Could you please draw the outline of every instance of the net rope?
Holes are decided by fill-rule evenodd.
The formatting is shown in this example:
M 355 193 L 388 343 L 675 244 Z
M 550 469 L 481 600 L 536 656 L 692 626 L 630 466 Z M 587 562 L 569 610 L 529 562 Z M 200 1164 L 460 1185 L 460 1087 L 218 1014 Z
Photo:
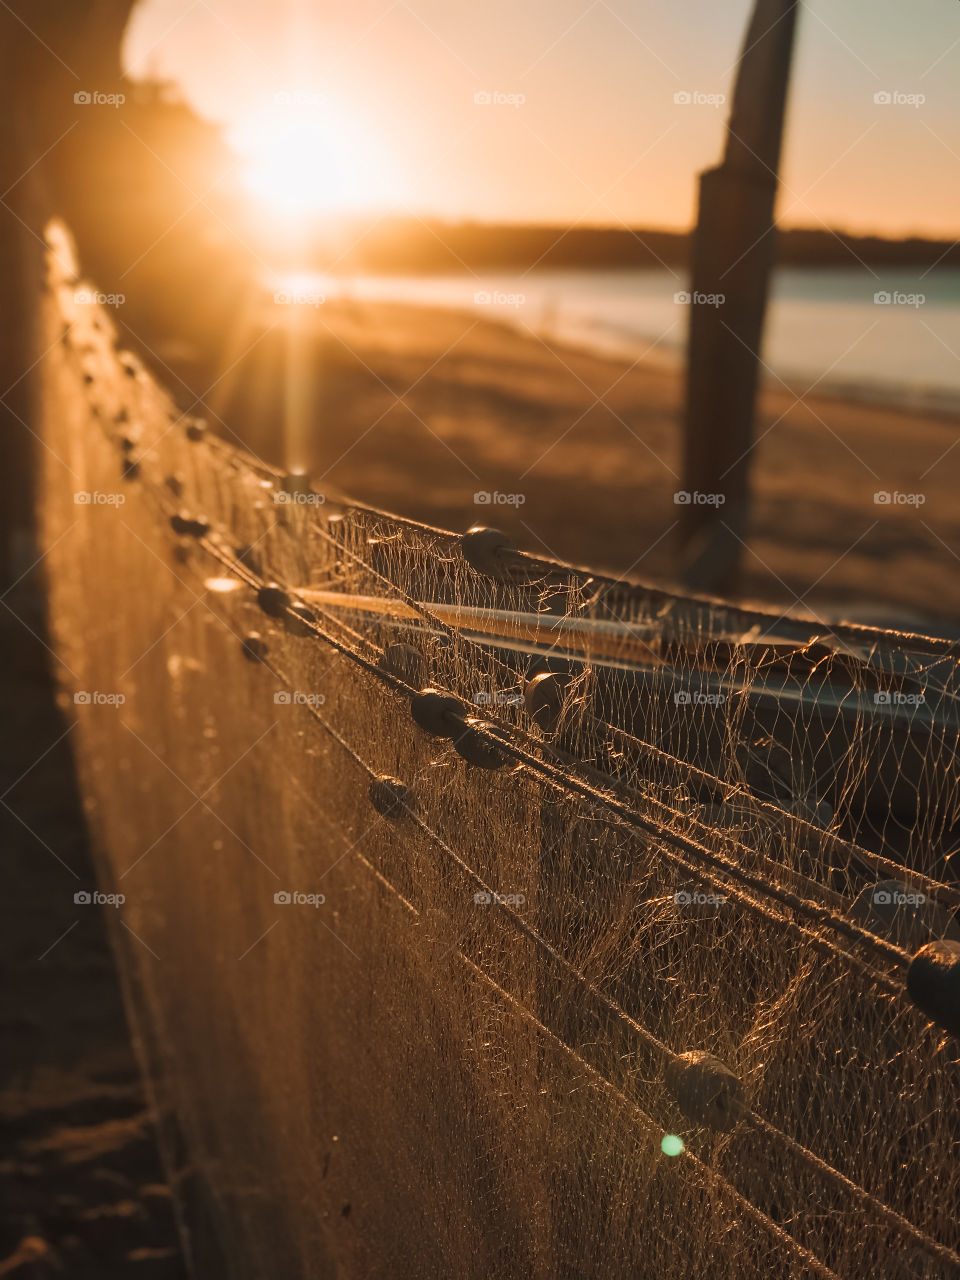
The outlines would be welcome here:
M 188 1169 L 233 1276 L 805 1276 L 960 1277 L 957 1043 L 906 989 L 916 953 L 933 942 L 956 940 L 960 670 L 953 641 L 868 627 L 813 623 L 627 583 L 520 553 L 496 532 L 456 535 L 311 490 L 183 416 L 67 269 L 55 230 L 46 293 L 39 430 L 44 468 L 39 504 L 53 632 L 77 722 L 79 776 L 97 843 L 102 887 L 125 895 L 114 936 L 176 1177 Z

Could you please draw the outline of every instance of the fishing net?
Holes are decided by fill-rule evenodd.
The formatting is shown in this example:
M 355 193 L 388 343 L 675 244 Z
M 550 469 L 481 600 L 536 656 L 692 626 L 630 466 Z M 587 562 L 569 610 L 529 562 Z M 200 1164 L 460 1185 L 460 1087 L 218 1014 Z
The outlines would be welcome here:
M 850 626 L 823 627 L 614 581 L 519 553 L 495 530 L 455 535 L 314 493 L 304 478 L 276 473 L 179 411 L 83 295 L 62 234 L 52 235 L 40 420 L 45 472 L 40 507 L 55 647 L 66 670 L 79 767 L 123 982 L 199 1275 L 258 1277 L 883 1277 L 906 1280 L 960 1276 L 956 914 L 960 893 L 951 862 L 959 817 L 956 649 L 946 641 Z

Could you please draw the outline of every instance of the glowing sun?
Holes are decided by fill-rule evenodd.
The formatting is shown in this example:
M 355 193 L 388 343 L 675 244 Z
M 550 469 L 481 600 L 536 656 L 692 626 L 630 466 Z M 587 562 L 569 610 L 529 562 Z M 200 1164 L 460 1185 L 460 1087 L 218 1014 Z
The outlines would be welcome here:
M 326 213 L 346 213 L 393 207 L 402 199 L 400 184 L 388 148 L 359 120 L 318 95 L 279 94 L 276 103 L 234 128 L 230 139 L 243 161 L 242 181 L 246 191 L 270 211 L 288 218 L 302 219 Z

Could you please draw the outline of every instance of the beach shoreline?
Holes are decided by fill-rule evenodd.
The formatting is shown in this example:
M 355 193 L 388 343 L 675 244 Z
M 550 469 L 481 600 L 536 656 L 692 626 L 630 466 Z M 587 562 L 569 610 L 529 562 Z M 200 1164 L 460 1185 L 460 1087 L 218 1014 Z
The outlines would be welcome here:
M 813 387 L 840 399 L 960 417 L 960 376 L 953 353 L 960 338 L 960 270 L 942 267 L 938 273 L 880 275 L 865 268 L 785 269 L 773 275 L 760 381 L 801 395 Z M 601 269 L 534 269 L 528 272 L 358 276 L 333 274 L 269 276 L 268 292 L 313 293 L 330 302 L 392 303 L 450 310 L 475 318 L 480 314 L 588 355 L 609 355 L 631 362 L 642 356 L 675 369 L 684 365 L 689 305 L 677 303 L 689 287 L 685 270 L 662 267 L 619 272 Z

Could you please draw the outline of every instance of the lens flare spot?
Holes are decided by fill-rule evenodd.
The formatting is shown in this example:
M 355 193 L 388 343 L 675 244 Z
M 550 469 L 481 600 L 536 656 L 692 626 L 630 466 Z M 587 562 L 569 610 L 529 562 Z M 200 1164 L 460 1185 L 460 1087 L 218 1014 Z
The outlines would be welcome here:
M 664 1154 L 670 1157 L 674 1157 L 680 1155 L 684 1149 L 684 1145 L 683 1141 L 678 1135 L 670 1134 L 665 1134 L 661 1141 L 661 1149 Z

